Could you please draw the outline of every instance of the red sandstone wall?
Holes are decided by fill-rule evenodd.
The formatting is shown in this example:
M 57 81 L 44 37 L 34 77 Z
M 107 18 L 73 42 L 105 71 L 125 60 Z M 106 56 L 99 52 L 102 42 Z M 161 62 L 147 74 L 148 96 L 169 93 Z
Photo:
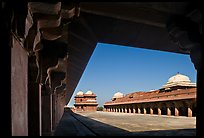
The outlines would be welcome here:
M 27 89 L 28 81 L 28 75 L 27 77 L 28 71 L 27 73 L 28 67 L 28 57 L 26 51 L 23 49 L 15 38 L 13 38 L 13 46 L 11 49 L 11 103 L 12 109 L 11 114 L 12 128 L 12 135 L 15 136 L 21 135 L 24 136 L 28 135 L 28 124 L 27 119 L 28 121 L 27 112 L 27 97 L 28 87 Z

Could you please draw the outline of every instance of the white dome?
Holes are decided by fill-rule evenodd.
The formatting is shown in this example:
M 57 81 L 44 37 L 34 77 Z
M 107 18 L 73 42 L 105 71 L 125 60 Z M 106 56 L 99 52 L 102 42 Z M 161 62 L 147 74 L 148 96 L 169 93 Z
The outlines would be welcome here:
M 182 86 L 195 87 L 196 85 L 196 83 L 192 83 L 189 78 L 189 77 L 178 73 L 178 74 L 175 75 L 169 78 L 167 83 L 165 85 L 164 84 L 162 88 L 166 88 L 164 89 L 176 86 Z
M 93 94 L 93 92 L 89 90 L 89 91 L 86 92 L 86 94 Z
M 186 76 L 181 74 L 177 74 L 169 78 L 167 83 L 171 83 L 180 82 L 190 82 L 190 81 L 189 77 Z
M 80 91 L 76 94 L 79 95 L 83 95 L 84 94 L 83 91 Z
M 118 92 L 114 94 L 113 98 L 120 98 L 124 96 L 122 93 Z

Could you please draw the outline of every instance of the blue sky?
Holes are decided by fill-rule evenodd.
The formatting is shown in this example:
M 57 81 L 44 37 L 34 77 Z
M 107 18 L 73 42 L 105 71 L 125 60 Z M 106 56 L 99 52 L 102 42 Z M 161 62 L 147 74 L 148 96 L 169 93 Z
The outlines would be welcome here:
M 196 82 L 196 71 L 190 59 L 189 55 L 180 54 L 146 49 L 129 47 L 109 44 L 98 43 L 81 78 L 69 103 L 68 106 L 73 106 L 74 102 L 74 97 L 79 90 L 82 90 L 85 94 L 89 89 L 97 95 L 97 101 L 99 106 L 103 106 L 104 102 L 110 101 L 113 95 L 118 91 L 124 94 L 140 91 L 149 91 L 155 89 L 155 90 L 160 88 L 167 82 L 170 77 L 174 75 L 178 72 L 189 77 L 192 82 Z

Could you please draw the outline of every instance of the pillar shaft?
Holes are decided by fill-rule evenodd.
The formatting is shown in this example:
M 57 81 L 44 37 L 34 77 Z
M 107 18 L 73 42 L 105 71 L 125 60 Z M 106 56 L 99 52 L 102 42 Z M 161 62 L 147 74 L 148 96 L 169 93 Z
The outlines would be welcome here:
M 161 110 L 162 109 L 158 108 L 158 115 L 161 115 Z
M 153 109 L 151 107 L 150 109 L 150 113 L 152 116 L 153 113 Z
M 179 112 L 178 108 L 175 107 L 175 116 L 179 116 Z
M 140 108 L 138 108 L 138 114 L 142 113 L 141 112 Z
M 52 129 L 52 95 L 48 94 L 50 95 L 46 95 L 42 96 L 42 134 L 43 136 L 47 136 L 51 135 Z
M 146 113 L 146 108 L 143 108 L 144 112 L 145 115 Z
M 190 107 L 188 107 L 188 117 L 192 117 L 192 111 Z
M 170 116 L 171 116 L 171 112 L 170 108 L 167 107 L 167 115 Z

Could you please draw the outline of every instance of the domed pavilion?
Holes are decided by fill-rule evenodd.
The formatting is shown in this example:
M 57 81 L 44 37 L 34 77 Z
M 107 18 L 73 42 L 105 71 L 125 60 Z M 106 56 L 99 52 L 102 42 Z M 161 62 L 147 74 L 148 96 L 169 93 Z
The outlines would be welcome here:
M 75 104 L 74 104 L 76 112 L 77 111 L 96 111 L 97 109 L 98 104 L 96 100 L 96 96 L 97 97 L 93 92 L 89 90 L 90 91 L 88 91 L 85 93 L 82 91 L 77 92 L 76 96 L 75 97 Z
M 170 77 L 166 83 L 160 89 L 156 90 L 151 90 L 146 92 L 142 91 L 134 92 L 124 95 L 120 92 L 115 93 L 112 98 L 112 100 L 104 103 L 104 111 L 111 112 L 118 112 L 129 113 L 157 115 L 178 116 L 185 116 L 192 117 L 196 116 L 196 91 L 197 91 L 196 87 L 196 83 L 191 82 L 188 76 L 183 75 L 183 74 L 178 73 L 175 75 Z

